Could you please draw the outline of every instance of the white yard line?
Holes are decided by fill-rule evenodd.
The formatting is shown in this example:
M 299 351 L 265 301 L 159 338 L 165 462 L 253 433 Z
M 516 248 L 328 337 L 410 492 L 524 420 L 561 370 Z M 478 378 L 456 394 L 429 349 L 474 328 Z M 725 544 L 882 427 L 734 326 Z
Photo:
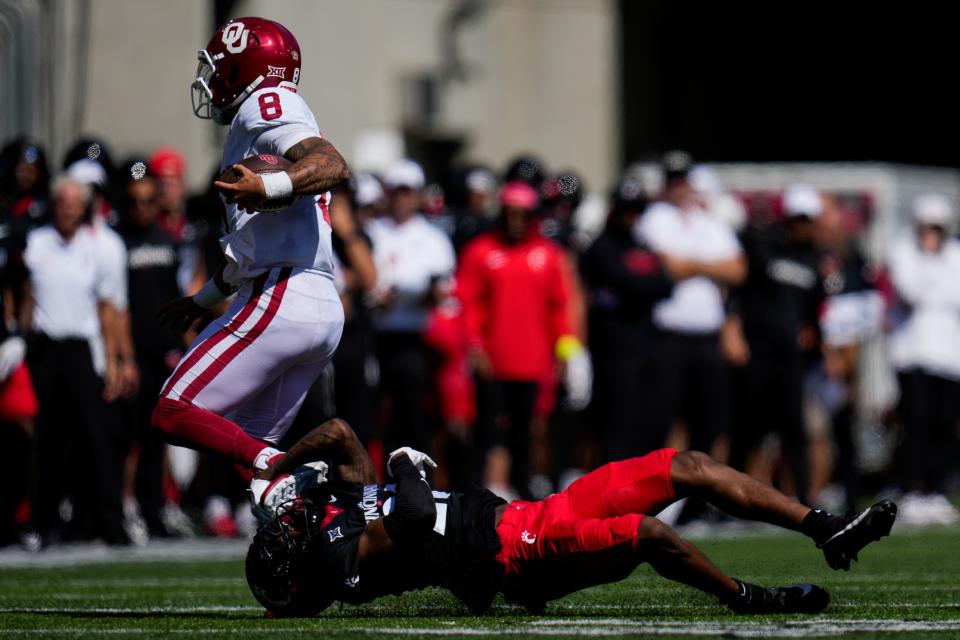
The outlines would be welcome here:
M 588 619 L 546 619 L 511 623 L 509 627 L 500 625 L 485 626 L 463 625 L 461 621 L 439 627 L 406 627 L 358 626 L 336 629 L 338 633 L 383 634 L 410 636 L 436 636 L 459 637 L 532 635 L 537 636 L 577 635 L 599 637 L 616 637 L 641 634 L 667 636 L 719 636 L 738 638 L 803 638 L 817 636 L 838 636 L 849 633 L 912 632 L 960 632 L 960 621 L 911 621 L 876 618 L 847 619 L 832 617 L 814 617 L 807 619 L 778 622 L 724 622 L 642 621 L 618 618 Z M 180 629 L 135 627 L 102 629 L 86 627 L 30 628 L 0 629 L 2 635 L 28 636 L 86 634 L 102 635 L 185 634 L 224 634 L 233 636 L 262 635 L 266 630 L 271 634 L 288 632 L 301 633 L 310 630 L 310 624 L 297 627 L 261 626 L 246 628 L 208 626 L 202 629 Z M 219 607 L 173 608 L 161 607 L 149 611 L 177 610 L 186 612 L 217 611 L 247 611 L 255 607 Z M 95 609 L 94 612 L 123 612 L 123 609 Z
M 580 621 L 562 625 L 536 626 L 532 623 L 513 625 L 508 628 L 459 627 L 455 628 L 355 627 L 342 630 L 348 632 L 421 636 L 499 636 L 506 635 L 567 636 L 572 635 L 602 637 L 634 636 L 638 634 L 654 635 L 707 636 L 720 636 L 738 638 L 799 638 L 821 636 L 840 636 L 848 633 L 909 632 L 925 631 L 940 632 L 960 631 L 960 622 L 922 621 L 868 621 L 845 620 L 833 622 L 822 622 L 808 626 L 791 626 L 773 623 L 677 623 L 624 621 L 607 624 L 584 624 Z
M 236 539 L 207 539 L 190 540 L 152 541 L 145 547 L 114 548 L 98 543 L 71 544 L 55 547 L 39 552 L 31 552 L 21 549 L 11 548 L 0 550 L 0 570 L 8 568 L 55 567 L 82 566 L 109 563 L 154 562 L 186 561 L 194 562 L 208 560 L 242 560 L 247 550 L 250 540 Z
M 8 606 L 0 607 L 0 613 L 57 614 L 67 615 L 89 613 L 143 615 L 161 613 L 262 612 L 263 608 L 257 605 L 208 605 L 186 606 L 166 605 L 153 607 L 54 607 Z M 710 611 L 719 609 L 717 604 L 663 604 L 639 603 L 634 605 L 599 604 L 559 605 L 550 607 L 548 615 L 575 614 L 579 611 L 617 611 L 673 609 Z M 830 609 L 853 609 L 876 606 L 886 609 L 903 608 L 960 609 L 959 603 L 896 602 L 872 603 L 868 602 L 832 603 Z M 537 626 L 555 626 L 567 624 L 590 625 L 609 623 L 610 619 L 586 619 L 578 618 L 564 619 L 548 618 L 543 620 L 522 623 Z M 789 624 L 818 624 L 824 622 L 845 623 L 852 620 L 861 622 L 868 621 L 864 619 L 832 618 L 815 617 L 808 621 L 790 621 Z M 422 605 L 411 608 L 420 613 L 449 611 L 453 605 Z M 523 607 L 510 605 L 496 605 L 491 610 L 492 615 L 523 612 Z M 51 599 L 75 600 L 84 598 L 103 599 L 98 596 L 52 596 Z M 364 605 L 363 610 L 376 609 L 387 613 L 397 608 L 386 605 L 372 606 Z M 647 624 L 647 621 L 615 619 L 618 624 Z M 657 624 L 685 626 L 687 621 L 661 621 Z M 885 618 L 875 618 L 869 622 L 884 622 Z M 396 617 L 407 617 L 406 613 L 398 613 Z M 23 596 L 23 599 L 36 599 L 31 596 Z M 335 614 L 330 618 L 339 618 Z
M 126 589 L 133 587 L 206 587 L 247 585 L 245 578 L 219 578 L 215 577 L 207 578 L 200 577 L 192 578 L 158 578 L 154 577 L 140 578 L 112 578 L 108 577 L 98 578 L 76 578 L 54 577 L 53 578 L 31 579 L 29 583 L 33 587 L 47 587 L 54 586 L 60 589 L 78 588 L 83 589 L 110 589 L 117 588 Z
M 130 608 L 124 607 L 0 607 L 0 613 L 58 614 L 68 615 L 77 614 L 111 614 L 148 615 L 158 613 L 182 613 L 186 614 L 232 612 L 263 611 L 263 607 L 250 605 L 233 606 L 219 605 L 210 605 L 208 606 L 173 606 L 139 607 Z

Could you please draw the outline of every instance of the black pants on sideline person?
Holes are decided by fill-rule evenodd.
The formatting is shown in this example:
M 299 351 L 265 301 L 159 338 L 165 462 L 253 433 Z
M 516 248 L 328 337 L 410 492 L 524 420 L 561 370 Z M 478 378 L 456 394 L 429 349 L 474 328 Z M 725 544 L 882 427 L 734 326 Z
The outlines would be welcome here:
M 429 449 L 431 441 L 424 400 L 427 394 L 429 371 L 427 348 L 419 334 L 386 332 L 378 336 L 377 353 L 380 364 L 381 382 L 381 405 L 386 411 L 386 429 L 384 435 L 384 449 L 388 452 L 399 446 L 407 445 L 424 452 Z
M 904 490 L 911 491 L 943 492 L 945 477 L 956 429 L 957 420 L 960 415 L 960 383 L 914 369 L 898 372 L 901 395 L 898 411 L 902 430 L 902 441 L 900 453 L 897 457 L 900 463 L 900 484 Z
M 538 393 L 538 383 L 534 381 L 523 381 L 479 379 L 477 383 L 477 435 L 480 445 L 477 450 L 484 456 L 478 461 L 481 469 L 485 461 L 485 455 L 493 446 L 504 446 L 511 455 L 510 480 L 514 489 L 525 499 L 530 499 L 530 436 L 535 404 Z
M 159 431 L 151 426 L 151 417 L 163 384 L 171 371 L 162 358 L 143 358 L 138 361 L 140 376 L 140 387 L 136 397 L 128 404 L 128 413 L 131 422 L 132 434 L 139 449 L 139 453 L 134 482 L 134 491 L 143 518 L 151 536 L 163 537 L 169 534 L 163 522 L 162 515 L 165 502 L 163 478 L 166 444 L 159 436 Z
M 0 547 L 19 542 L 19 534 L 17 522 L 17 512 L 27 494 L 31 455 L 31 437 L 19 424 L 3 421 L 0 425 L 0 431 L 3 435 L 6 458 L 4 472 L 8 480 L 5 490 L 0 493 Z
M 663 420 L 654 420 L 650 412 L 651 405 L 657 401 L 654 391 L 656 380 L 656 360 L 652 352 L 653 346 L 651 341 L 641 338 L 646 349 L 636 349 L 637 344 L 615 344 L 591 340 L 594 372 L 594 379 L 591 412 L 600 440 L 602 454 L 605 463 L 643 455 L 664 446 L 667 433 Z
M 653 424 L 659 424 L 658 430 L 667 433 L 678 419 L 682 419 L 687 428 L 690 449 L 709 453 L 716 438 L 726 431 L 726 370 L 720 354 L 717 334 L 697 335 L 662 332 L 657 340 L 656 386 L 651 409 L 654 413 Z
M 115 436 L 104 425 L 104 409 L 102 382 L 95 372 L 89 343 L 82 339 L 54 340 L 42 335 L 32 335 L 28 342 L 28 365 L 35 386 L 39 407 L 35 430 L 35 474 L 32 504 L 34 525 L 43 539 L 56 538 L 61 527 L 59 509 L 62 499 L 68 495 L 83 504 L 89 505 L 90 531 L 78 530 L 76 535 L 98 537 L 111 544 L 124 543 L 126 539 L 122 529 L 120 486 L 116 469 Z M 84 475 L 78 477 L 69 472 L 73 468 L 81 468 Z
M 282 437 L 278 446 L 282 450 L 287 450 L 300 439 L 319 425 L 334 417 L 341 417 L 349 423 L 349 419 L 340 414 L 334 400 L 335 373 L 332 363 L 328 364 L 312 384 L 295 418 L 288 431 Z
M 762 442 L 765 436 L 772 433 L 780 436 L 782 456 L 789 466 L 798 499 L 806 504 L 809 499 L 809 457 L 808 440 L 803 417 L 804 368 L 802 355 L 798 353 L 768 353 L 754 347 L 749 364 L 733 371 L 734 408 L 731 429 L 731 466 L 744 471 L 748 457 Z
M 373 423 L 375 412 L 376 391 L 380 381 L 380 371 L 376 356 L 376 345 L 374 336 L 368 327 L 348 322 L 345 326 L 342 338 L 333 357 L 335 403 L 337 415 L 349 423 L 362 443 L 367 444 L 373 434 Z

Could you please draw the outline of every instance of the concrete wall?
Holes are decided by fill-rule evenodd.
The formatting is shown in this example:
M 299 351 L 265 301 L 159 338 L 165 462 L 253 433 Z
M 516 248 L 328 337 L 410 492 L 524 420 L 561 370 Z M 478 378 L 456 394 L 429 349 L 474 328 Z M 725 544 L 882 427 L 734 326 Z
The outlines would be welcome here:
M 93 0 L 92 5 L 88 80 L 82 132 L 104 137 L 119 161 L 132 153 L 147 153 L 159 145 L 169 144 L 181 149 L 187 157 L 189 174 L 194 187 L 205 184 L 219 155 L 216 126 L 192 116 L 189 87 L 196 70 L 196 51 L 207 42 L 212 32 L 212 14 L 206 3 L 193 0 L 165 0 L 158 2 L 143 0 Z
M 514 0 L 488 3 L 488 9 L 460 32 L 459 47 L 470 74 L 467 81 L 448 83 L 431 131 L 464 136 L 468 143 L 462 156 L 500 168 L 516 152 L 532 151 L 542 155 L 552 169 L 570 167 L 583 174 L 589 188 L 605 191 L 616 171 L 616 7 L 613 0 Z M 303 50 L 301 89 L 326 135 L 352 160 L 359 139 L 374 129 L 401 132 L 408 111 L 402 98 L 405 78 L 437 72 L 442 62 L 440 35 L 447 16 L 457 3 L 450 0 L 252 0 L 238 3 L 234 16 L 259 15 L 280 21 L 295 33 Z M 223 128 L 192 117 L 188 87 L 196 67 L 195 51 L 207 42 L 214 28 L 208 3 L 195 0 L 92 0 L 88 85 L 82 120 L 83 132 L 104 136 L 119 158 L 169 143 L 185 151 L 194 187 L 204 184 L 218 157 Z

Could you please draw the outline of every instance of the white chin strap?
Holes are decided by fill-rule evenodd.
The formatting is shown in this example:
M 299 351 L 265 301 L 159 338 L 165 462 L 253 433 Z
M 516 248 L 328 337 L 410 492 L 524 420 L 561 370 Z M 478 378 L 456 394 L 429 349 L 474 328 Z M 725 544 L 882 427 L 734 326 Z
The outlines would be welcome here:
M 264 75 L 260 75 L 243 90 L 234 101 L 222 109 L 224 111 L 229 111 L 236 107 L 259 87 L 265 79 Z

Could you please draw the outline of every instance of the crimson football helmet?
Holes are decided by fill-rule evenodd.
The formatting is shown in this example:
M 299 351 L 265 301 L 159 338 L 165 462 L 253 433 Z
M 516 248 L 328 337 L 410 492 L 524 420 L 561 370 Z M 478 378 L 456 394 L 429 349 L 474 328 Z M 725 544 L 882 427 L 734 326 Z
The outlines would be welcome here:
M 277 22 L 257 17 L 244 17 L 230 20 L 218 29 L 206 47 L 198 51 L 199 64 L 196 78 L 190 87 L 194 113 L 197 117 L 214 120 L 220 124 L 228 124 L 245 98 L 258 89 L 285 85 L 295 91 L 299 80 L 301 58 L 299 44 L 291 32 Z

